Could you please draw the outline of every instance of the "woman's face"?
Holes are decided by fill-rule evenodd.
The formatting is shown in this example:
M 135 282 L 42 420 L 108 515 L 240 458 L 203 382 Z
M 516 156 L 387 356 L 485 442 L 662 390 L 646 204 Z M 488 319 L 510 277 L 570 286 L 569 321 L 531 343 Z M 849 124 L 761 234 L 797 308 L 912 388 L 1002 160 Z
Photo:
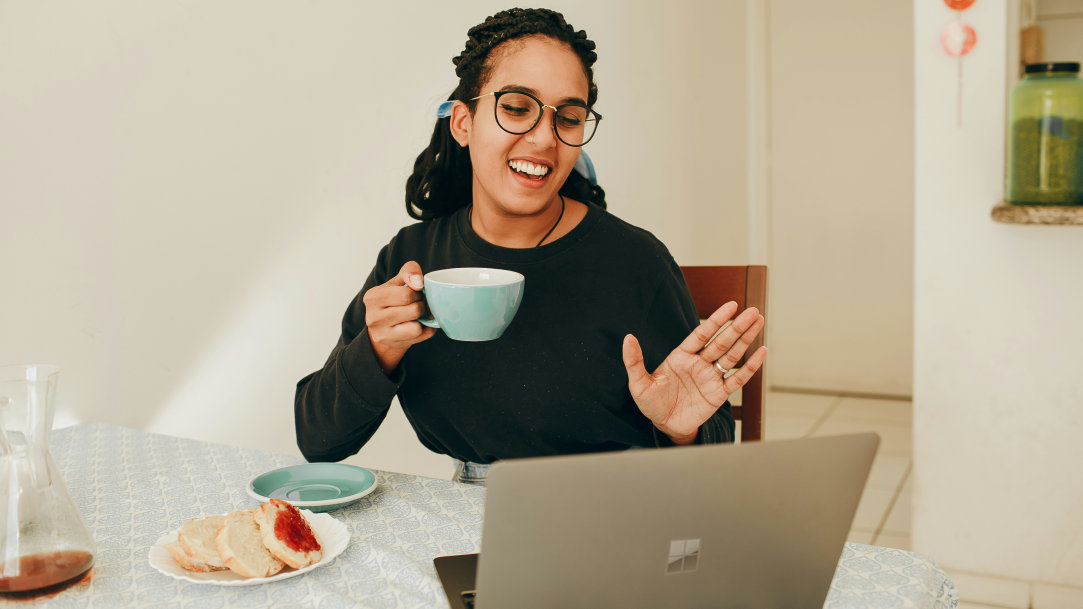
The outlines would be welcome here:
M 527 216 L 539 214 L 558 199 L 558 192 L 573 168 L 579 154 L 579 148 L 570 146 L 557 139 L 553 129 L 554 112 L 547 107 L 538 125 L 526 134 L 517 135 L 503 131 L 494 118 L 495 96 L 489 95 L 478 100 L 473 117 L 466 113 L 461 122 L 462 130 L 455 135 L 460 144 L 467 143 L 473 168 L 473 203 L 509 216 Z M 586 104 L 589 84 L 580 59 L 566 44 L 548 37 L 532 36 L 511 41 L 493 50 L 495 62 L 488 81 L 482 84 L 480 94 L 506 90 L 527 91 L 547 105 L 556 106 L 572 102 Z

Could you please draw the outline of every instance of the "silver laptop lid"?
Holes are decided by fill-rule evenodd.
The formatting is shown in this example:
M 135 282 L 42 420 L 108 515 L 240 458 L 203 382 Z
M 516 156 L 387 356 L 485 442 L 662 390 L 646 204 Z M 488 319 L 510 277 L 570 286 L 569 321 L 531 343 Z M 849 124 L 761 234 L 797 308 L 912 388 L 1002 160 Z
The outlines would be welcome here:
M 505 461 L 490 468 L 477 579 L 477 609 L 533 609 L 574 608 L 672 609 L 748 607 L 767 608 L 819 607 L 823 605 L 880 439 L 874 433 L 728 445 L 714 445 Z

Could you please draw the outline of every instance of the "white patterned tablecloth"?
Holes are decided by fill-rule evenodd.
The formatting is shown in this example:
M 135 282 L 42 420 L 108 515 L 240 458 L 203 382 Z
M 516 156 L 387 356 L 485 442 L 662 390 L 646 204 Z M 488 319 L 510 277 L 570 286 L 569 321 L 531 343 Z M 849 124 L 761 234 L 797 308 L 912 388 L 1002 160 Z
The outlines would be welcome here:
M 224 587 L 184 582 L 162 575 L 148 564 L 148 550 L 162 534 L 177 528 L 189 518 L 257 506 L 244 490 L 250 477 L 274 468 L 302 462 L 297 458 L 94 423 L 58 430 L 53 435 L 50 450 L 99 547 L 90 578 L 53 596 L 29 602 L 0 598 L 0 605 L 42 605 L 59 608 L 117 608 L 138 607 L 206 609 L 285 607 L 400 609 L 447 608 L 447 602 L 431 562 L 435 556 L 479 551 L 485 489 L 442 480 L 377 471 L 378 489 L 360 501 L 328 513 L 347 525 L 351 538 L 347 549 L 332 563 L 299 577 L 248 587 Z M 954 609 L 958 601 L 953 583 L 926 557 L 905 551 L 847 543 L 824 608 Z

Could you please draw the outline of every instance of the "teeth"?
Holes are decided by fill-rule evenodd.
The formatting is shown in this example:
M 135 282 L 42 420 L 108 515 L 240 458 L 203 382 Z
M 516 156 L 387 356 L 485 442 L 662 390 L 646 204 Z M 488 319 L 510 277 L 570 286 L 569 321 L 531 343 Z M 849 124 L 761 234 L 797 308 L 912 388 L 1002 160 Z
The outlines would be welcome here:
M 535 176 L 544 176 L 549 172 L 550 168 L 543 165 L 538 165 L 522 160 L 511 160 L 508 164 L 513 170 Z

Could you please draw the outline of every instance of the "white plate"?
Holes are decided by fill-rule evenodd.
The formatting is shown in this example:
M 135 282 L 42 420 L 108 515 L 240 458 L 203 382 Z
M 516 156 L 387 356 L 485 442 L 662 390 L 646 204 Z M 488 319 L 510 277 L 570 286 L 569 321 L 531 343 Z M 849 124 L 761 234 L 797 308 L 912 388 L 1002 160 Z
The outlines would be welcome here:
M 288 567 L 274 576 L 259 578 L 244 578 L 232 571 L 196 572 L 186 570 L 174 561 L 165 546 L 177 540 L 178 529 L 159 538 L 151 548 L 149 554 L 149 563 L 158 571 L 168 576 L 198 584 L 206 584 L 226 586 L 244 586 L 276 581 L 304 574 L 334 560 L 347 546 L 349 539 L 349 532 L 345 525 L 329 515 L 302 509 L 300 510 L 317 536 L 322 547 L 322 558 L 318 562 L 298 570 Z

